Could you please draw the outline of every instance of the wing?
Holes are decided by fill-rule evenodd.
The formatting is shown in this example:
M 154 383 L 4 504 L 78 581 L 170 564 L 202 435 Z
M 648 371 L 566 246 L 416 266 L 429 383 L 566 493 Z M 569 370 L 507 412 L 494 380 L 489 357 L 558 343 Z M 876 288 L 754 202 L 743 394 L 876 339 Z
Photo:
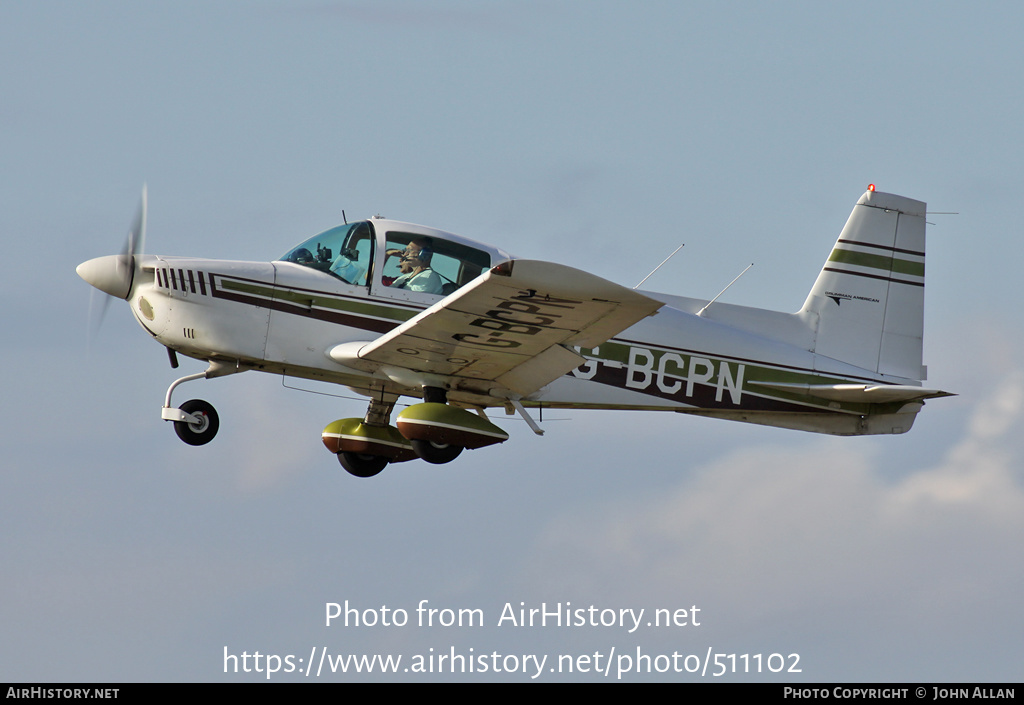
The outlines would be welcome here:
M 340 345 L 328 354 L 340 364 L 367 363 L 456 379 L 459 388 L 490 390 L 496 385 L 479 385 L 488 381 L 521 396 L 526 396 L 584 363 L 585 359 L 569 347 L 593 348 L 659 309 L 662 303 L 604 279 L 570 267 L 534 260 L 511 260 L 491 269 L 463 288 L 378 339 L 353 349 L 351 344 Z

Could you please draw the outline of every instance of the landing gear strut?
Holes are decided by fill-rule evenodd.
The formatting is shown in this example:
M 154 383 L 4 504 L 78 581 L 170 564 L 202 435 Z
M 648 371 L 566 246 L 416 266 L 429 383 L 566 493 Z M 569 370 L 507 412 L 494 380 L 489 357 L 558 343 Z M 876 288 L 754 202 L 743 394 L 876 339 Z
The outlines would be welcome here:
M 338 419 L 327 426 L 322 435 L 325 446 L 338 456 L 339 462 L 350 474 L 360 477 L 371 477 L 382 471 L 387 464 L 419 458 L 431 464 L 444 464 L 454 460 L 467 448 L 474 449 L 508 440 L 508 434 L 488 421 L 482 410 L 475 414 L 466 409 L 448 405 L 446 389 L 435 386 L 423 386 L 422 391 L 423 402 L 410 405 L 398 415 L 395 426 L 390 425 L 390 416 L 398 395 L 385 394 L 371 400 L 365 418 Z
M 204 400 L 194 399 L 186 402 L 176 409 L 171 406 L 171 396 L 176 387 L 185 382 L 205 378 L 210 378 L 245 371 L 246 368 L 211 359 L 208 369 L 203 372 L 185 376 L 176 380 L 169 386 L 161 412 L 161 418 L 174 422 L 175 431 L 180 439 L 186 443 L 195 446 L 204 445 L 212 441 L 219 429 L 219 417 L 213 406 Z M 176 366 L 176 357 L 172 355 L 172 366 Z M 172 350 L 168 348 L 170 354 Z
M 379 398 L 371 399 L 366 415 L 363 419 L 356 418 L 342 419 L 331 423 L 324 430 L 322 437 L 325 445 L 331 452 L 336 454 L 340 463 L 345 470 L 354 476 L 363 478 L 378 475 L 390 462 L 401 462 L 416 457 L 411 445 L 389 422 L 392 409 L 397 399 L 396 395 L 383 395 Z
M 418 457 L 431 464 L 445 464 L 454 460 L 460 455 L 465 447 L 432 440 L 411 440 L 412 445 Z M 447 391 L 441 387 L 423 386 L 423 403 L 430 403 L 447 404 Z
M 352 475 L 363 478 L 373 477 L 381 472 L 389 463 L 391 459 L 385 456 L 376 454 L 341 451 L 338 455 L 338 459 L 343 468 Z M 371 398 L 363 423 L 373 427 L 388 427 L 394 401 L 388 401 Z

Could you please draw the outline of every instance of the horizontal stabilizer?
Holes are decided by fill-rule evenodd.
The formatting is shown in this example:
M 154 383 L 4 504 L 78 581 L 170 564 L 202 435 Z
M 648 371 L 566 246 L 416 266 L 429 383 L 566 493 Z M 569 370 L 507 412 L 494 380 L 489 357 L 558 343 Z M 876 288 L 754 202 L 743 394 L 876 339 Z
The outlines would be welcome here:
M 956 395 L 945 391 L 909 385 L 880 385 L 858 384 L 814 385 L 750 381 L 748 384 L 820 398 L 833 401 L 856 403 L 880 403 L 907 402 Z

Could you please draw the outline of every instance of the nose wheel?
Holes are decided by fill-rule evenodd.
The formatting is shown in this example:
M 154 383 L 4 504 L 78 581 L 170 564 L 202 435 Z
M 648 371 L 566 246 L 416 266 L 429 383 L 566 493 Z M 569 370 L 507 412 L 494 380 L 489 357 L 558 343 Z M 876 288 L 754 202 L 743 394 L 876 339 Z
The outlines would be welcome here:
M 212 441 L 219 429 L 219 417 L 213 406 L 204 400 L 190 400 L 178 407 L 186 418 L 174 421 L 175 432 L 181 440 L 190 445 L 195 446 L 203 445 Z
M 213 406 L 204 400 L 194 399 L 186 402 L 177 408 L 171 407 L 171 396 L 176 387 L 188 381 L 227 375 L 243 371 L 247 368 L 234 364 L 211 360 L 206 371 L 182 377 L 176 380 L 169 386 L 161 412 L 161 418 L 174 423 L 175 432 L 182 441 L 193 446 L 205 445 L 214 439 L 219 429 L 219 417 Z M 172 354 L 172 367 L 176 359 Z

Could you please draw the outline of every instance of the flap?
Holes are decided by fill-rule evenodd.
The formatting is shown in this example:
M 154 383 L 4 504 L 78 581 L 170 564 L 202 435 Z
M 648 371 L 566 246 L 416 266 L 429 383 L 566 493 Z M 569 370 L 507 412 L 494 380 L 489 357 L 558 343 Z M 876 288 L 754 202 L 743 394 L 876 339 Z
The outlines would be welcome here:
M 567 266 L 532 260 L 511 260 L 491 269 L 463 288 L 358 351 L 358 359 L 431 374 L 493 381 L 522 396 L 533 392 L 585 362 L 570 346 L 593 348 L 659 309 L 663 303 L 601 278 Z

